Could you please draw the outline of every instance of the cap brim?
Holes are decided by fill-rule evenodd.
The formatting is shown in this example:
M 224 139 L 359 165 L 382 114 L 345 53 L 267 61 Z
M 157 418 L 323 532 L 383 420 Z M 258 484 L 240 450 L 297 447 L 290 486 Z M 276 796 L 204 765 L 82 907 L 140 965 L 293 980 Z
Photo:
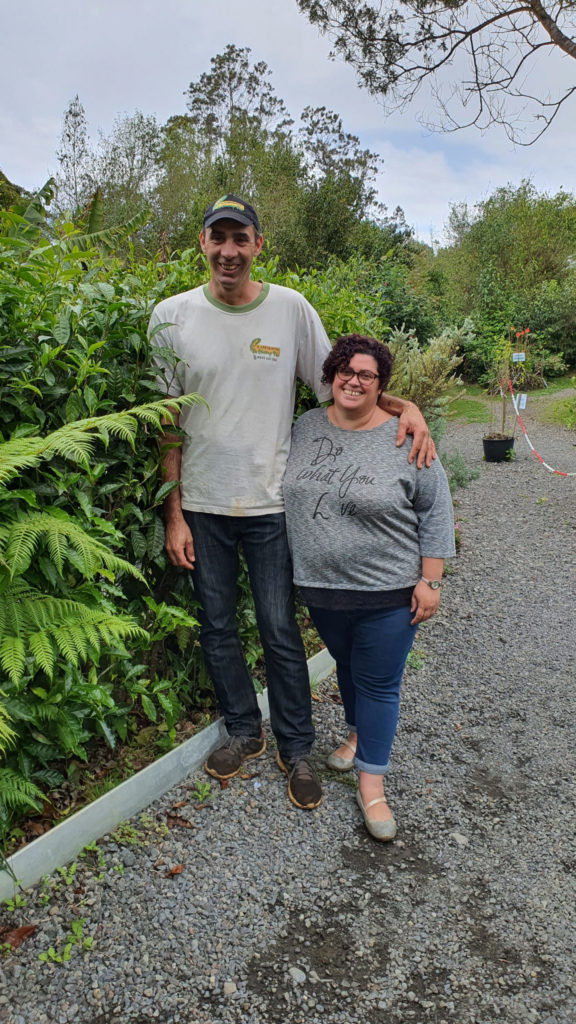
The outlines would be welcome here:
M 250 218 L 234 210 L 218 210 L 211 214 L 204 222 L 204 227 L 208 227 L 220 220 L 224 219 L 237 221 L 245 226 L 252 226 L 259 230 L 258 228 Z

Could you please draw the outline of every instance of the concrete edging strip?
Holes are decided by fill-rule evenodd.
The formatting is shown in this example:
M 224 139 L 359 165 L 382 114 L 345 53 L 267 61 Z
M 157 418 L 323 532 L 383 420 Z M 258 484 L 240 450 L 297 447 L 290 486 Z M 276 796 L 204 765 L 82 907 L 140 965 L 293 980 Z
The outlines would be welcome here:
M 35 884 L 45 875 L 73 860 L 84 846 L 113 830 L 120 822 L 133 816 L 166 793 L 204 763 L 206 758 L 226 736 L 223 720 L 219 719 L 136 774 L 53 828 L 7 859 L 8 864 L 20 886 L 27 888 Z M 309 678 L 319 680 L 324 679 L 333 671 L 334 661 L 325 648 L 308 660 Z M 13 897 L 17 887 L 8 871 L 0 870 L 0 900 Z M 258 700 L 264 721 L 269 718 L 268 696 L 265 691 L 259 695 Z

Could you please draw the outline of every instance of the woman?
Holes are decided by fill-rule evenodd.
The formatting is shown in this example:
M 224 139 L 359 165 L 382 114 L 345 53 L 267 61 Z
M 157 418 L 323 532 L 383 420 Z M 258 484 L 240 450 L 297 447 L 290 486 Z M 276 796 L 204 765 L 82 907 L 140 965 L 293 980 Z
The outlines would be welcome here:
M 455 554 L 452 504 L 446 477 L 439 461 L 420 471 L 407 461 L 405 446 L 395 447 L 397 419 L 379 408 L 378 399 L 390 379 L 392 360 L 389 348 L 377 340 L 358 335 L 340 337 L 323 365 L 323 382 L 332 384 L 333 403 L 327 409 L 316 409 L 300 417 L 294 426 L 291 451 L 284 482 L 288 536 L 293 558 L 295 579 L 318 631 L 337 664 L 338 681 L 349 735 L 327 760 L 330 767 L 344 771 L 356 766 L 359 772 L 358 804 L 370 835 L 385 841 L 393 838 L 397 827 L 384 795 L 383 782 L 396 729 L 401 678 L 418 624 L 431 618 L 439 606 L 443 559 Z

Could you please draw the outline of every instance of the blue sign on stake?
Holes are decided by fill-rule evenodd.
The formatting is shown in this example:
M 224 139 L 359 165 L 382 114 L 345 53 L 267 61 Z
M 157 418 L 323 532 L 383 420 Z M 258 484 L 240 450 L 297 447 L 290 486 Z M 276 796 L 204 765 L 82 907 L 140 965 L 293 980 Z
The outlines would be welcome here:
M 524 362 L 526 357 L 524 352 L 515 352 L 513 353 L 512 354 L 512 361 L 515 362 Z

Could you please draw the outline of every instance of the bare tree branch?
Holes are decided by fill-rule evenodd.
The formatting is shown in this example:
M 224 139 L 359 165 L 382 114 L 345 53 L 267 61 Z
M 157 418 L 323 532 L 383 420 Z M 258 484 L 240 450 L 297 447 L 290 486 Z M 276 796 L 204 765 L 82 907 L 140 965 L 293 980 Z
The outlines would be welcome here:
M 401 108 L 413 99 L 422 85 L 428 81 L 441 113 L 441 123 L 430 127 L 448 131 L 472 125 L 483 131 L 493 124 L 499 124 L 514 141 L 528 145 L 541 136 L 576 89 L 571 83 L 558 87 L 555 96 L 550 92 L 541 55 L 558 51 L 576 60 L 576 0 L 519 0 L 511 3 L 504 0 L 436 0 L 359 0 L 297 0 L 300 9 L 331 38 L 334 46 L 333 56 L 340 56 L 355 68 L 362 84 L 390 110 Z

